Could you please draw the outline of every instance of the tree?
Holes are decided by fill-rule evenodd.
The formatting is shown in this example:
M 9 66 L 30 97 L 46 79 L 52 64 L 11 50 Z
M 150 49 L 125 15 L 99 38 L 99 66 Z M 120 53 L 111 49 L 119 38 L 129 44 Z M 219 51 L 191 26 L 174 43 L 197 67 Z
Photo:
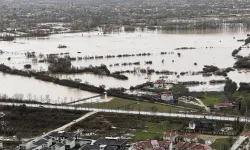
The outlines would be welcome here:
M 236 82 L 231 81 L 233 80 L 228 79 L 225 84 L 224 89 L 225 94 L 229 95 L 233 95 L 231 94 L 234 93 L 237 89 L 238 88 Z
M 58 61 L 53 62 L 49 65 L 48 70 L 52 72 L 53 73 L 62 73 L 69 72 L 71 68 L 71 61 L 68 59 L 63 58 L 59 58 Z
M 180 84 L 175 84 L 177 85 L 173 85 L 172 89 L 173 91 L 173 95 L 174 99 L 177 99 L 182 96 L 188 96 L 189 94 L 189 89 L 184 86 Z

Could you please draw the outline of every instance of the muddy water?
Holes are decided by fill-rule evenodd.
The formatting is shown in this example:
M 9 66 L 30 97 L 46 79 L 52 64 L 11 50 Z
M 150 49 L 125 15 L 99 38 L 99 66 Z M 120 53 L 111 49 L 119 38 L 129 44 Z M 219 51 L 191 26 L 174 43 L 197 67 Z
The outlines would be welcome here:
M 17 39 L 16 42 L 0 42 L 0 49 L 6 52 L 0 56 L 0 62 L 15 68 L 22 69 L 24 64 L 31 63 L 34 70 L 47 70 L 48 64 L 44 63 L 40 63 L 36 64 L 32 63 L 30 59 L 25 59 L 24 52 L 29 51 L 46 54 L 53 53 L 62 53 L 69 52 L 71 56 L 80 56 L 111 55 L 126 54 L 151 53 L 151 56 L 141 57 L 118 58 L 93 60 L 84 60 L 72 62 L 73 66 L 84 67 L 94 65 L 106 64 L 111 71 L 132 70 L 136 67 L 145 69 L 148 67 L 157 70 L 167 70 L 176 72 L 189 71 L 201 71 L 204 65 L 215 65 L 221 68 L 232 67 L 235 61 L 231 55 L 232 51 L 242 45 L 242 42 L 237 42 L 237 39 L 245 39 L 248 32 L 244 30 L 235 32 L 227 31 L 223 32 L 181 33 L 143 32 L 127 33 L 116 33 L 105 36 L 98 32 L 53 35 L 48 38 Z M 97 76 L 90 74 L 80 74 L 76 75 L 60 75 L 61 78 L 81 79 L 84 82 L 88 82 L 95 85 L 100 85 L 104 84 L 108 87 L 118 87 L 122 86 L 126 88 L 135 85 L 140 84 L 146 81 L 153 81 L 159 79 L 158 75 L 149 76 L 140 74 L 125 74 L 129 77 L 128 81 L 117 80 L 109 77 Z M 78 96 L 76 91 L 72 92 L 71 89 L 65 88 L 61 91 L 56 91 L 61 86 L 56 86 L 50 87 L 46 85 L 39 87 L 39 92 L 45 94 L 49 93 L 57 98 L 60 94 L 69 92 L 77 98 L 83 95 Z M 216 76 L 208 77 L 186 75 L 179 78 L 175 76 L 168 76 L 168 80 L 185 81 L 208 81 L 214 79 L 224 79 Z M 250 81 L 250 74 L 247 72 L 240 73 L 237 71 L 229 74 L 229 77 L 238 82 L 243 81 Z M 224 85 L 218 85 L 214 86 L 207 84 L 202 86 L 190 87 L 191 90 L 199 91 L 204 90 L 222 90 Z M 30 86 L 28 89 L 20 88 L 22 92 L 26 93 L 30 92 L 38 94 L 36 89 L 30 87 L 36 86 L 37 82 L 29 79 L 30 80 L 17 81 Z M 11 93 L 14 85 L 8 84 L 12 82 L 12 76 L 6 75 L 4 81 L 7 88 L 0 87 L 2 93 Z M 140 66 L 127 66 L 109 67 L 109 64 L 129 62 L 135 62 L 140 60 Z M 197 49 L 191 50 L 182 50 L 176 51 L 175 48 L 182 47 L 194 47 Z M 58 44 L 64 44 L 68 46 L 66 49 L 57 49 Z M 175 54 L 160 55 L 160 52 L 172 52 Z M 146 65 L 144 61 L 153 61 L 153 65 Z M 248 49 L 241 52 L 248 56 Z M 181 53 L 181 57 L 176 56 L 178 52 Z M 1 76 L 0 83 L 3 82 L 3 76 Z M 11 56 L 11 61 L 6 60 Z M 198 65 L 194 65 L 195 61 Z M 164 63 L 161 62 L 164 58 Z
M 76 89 L 66 87 L 47 82 L 40 81 L 33 78 L 21 77 L 22 76 L 11 75 L 0 73 L 0 93 L 1 95 L 5 94 L 9 96 L 10 97 L 14 97 L 15 94 L 23 94 L 23 99 L 28 99 L 37 100 L 41 102 L 48 102 L 49 98 L 49 102 L 53 103 L 66 102 L 70 102 L 76 100 L 90 97 L 98 94 L 93 93 Z

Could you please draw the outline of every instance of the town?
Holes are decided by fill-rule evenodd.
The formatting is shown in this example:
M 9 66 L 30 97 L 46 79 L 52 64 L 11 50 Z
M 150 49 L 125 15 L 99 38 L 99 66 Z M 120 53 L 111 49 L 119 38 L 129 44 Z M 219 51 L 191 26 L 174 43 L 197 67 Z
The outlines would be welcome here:
M 250 27 L 250 0 L 49 0 L 1 0 L 0 7 L 0 150 L 246 150 L 250 149 L 250 77 Z

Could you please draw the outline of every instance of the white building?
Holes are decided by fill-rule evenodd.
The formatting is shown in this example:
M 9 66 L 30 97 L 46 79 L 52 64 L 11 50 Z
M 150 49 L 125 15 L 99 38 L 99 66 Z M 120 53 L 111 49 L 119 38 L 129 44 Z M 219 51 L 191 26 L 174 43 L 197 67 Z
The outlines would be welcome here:
M 169 102 L 169 101 L 174 100 L 173 96 L 171 91 L 167 91 L 169 92 L 165 92 L 161 93 L 161 100 Z
M 65 145 L 61 143 L 57 143 L 56 145 L 55 143 L 55 150 L 65 150 Z

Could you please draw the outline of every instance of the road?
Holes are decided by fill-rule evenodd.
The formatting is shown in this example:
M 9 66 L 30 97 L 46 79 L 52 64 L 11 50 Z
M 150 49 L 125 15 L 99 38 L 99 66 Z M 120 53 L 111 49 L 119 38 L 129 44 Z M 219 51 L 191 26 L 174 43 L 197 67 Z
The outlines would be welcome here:
M 85 119 L 90 116 L 95 114 L 96 113 L 98 112 L 96 111 L 92 112 L 90 112 L 75 120 L 65 125 L 54 130 L 47 133 L 45 134 L 47 135 L 53 132 L 59 131 L 63 131 L 67 128 Z
M 250 118 L 241 116 L 240 117 L 232 116 L 224 116 L 214 115 L 204 114 L 206 115 L 201 114 L 197 114 L 179 113 L 165 113 L 159 112 L 153 113 L 155 112 L 136 111 L 123 110 L 111 109 L 93 108 L 78 107 L 70 106 L 49 105 L 45 104 L 34 104 L 16 103 L 10 103 L 0 102 L 0 105 L 6 105 L 11 106 L 13 105 L 17 106 L 24 105 L 24 104 L 28 107 L 36 107 L 53 108 L 58 109 L 77 110 L 83 111 L 98 112 L 112 113 L 129 114 L 145 115 L 154 116 L 162 116 L 167 117 L 186 118 L 196 119 L 201 118 L 205 118 L 213 120 L 228 121 L 234 121 L 238 119 L 239 119 L 240 122 L 250 122 Z

